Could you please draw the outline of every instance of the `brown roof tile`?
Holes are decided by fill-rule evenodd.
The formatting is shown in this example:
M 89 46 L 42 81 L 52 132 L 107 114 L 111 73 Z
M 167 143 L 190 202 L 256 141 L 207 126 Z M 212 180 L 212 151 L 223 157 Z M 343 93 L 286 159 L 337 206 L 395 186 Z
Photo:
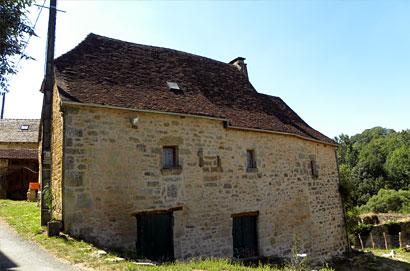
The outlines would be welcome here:
M 39 126 L 39 119 L 0 119 L 0 142 L 31 142 L 33 143 L 38 142 Z M 28 130 L 22 130 L 21 127 L 23 125 L 28 125 Z
M 175 50 L 131 43 L 91 34 L 87 38 L 72 50 L 56 59 L 56 72 L 58 85 L 62 95 L 67 99 L 83 103 L 115 106 L 134 109 L 152 110 L 217 117 L 229 119 L 229 124 L 236 127 L 260 129 L 289 133 L 333 144 L 335 142 L 312 128 L 307 124 L 291 109 L 280 98 L 258 93 L 254 88 L 245 75 L 232 65 L 211 59 Z M 168 89 L 167 82 L 175 82 L 180 86 L 181 92 L 173 92 Z

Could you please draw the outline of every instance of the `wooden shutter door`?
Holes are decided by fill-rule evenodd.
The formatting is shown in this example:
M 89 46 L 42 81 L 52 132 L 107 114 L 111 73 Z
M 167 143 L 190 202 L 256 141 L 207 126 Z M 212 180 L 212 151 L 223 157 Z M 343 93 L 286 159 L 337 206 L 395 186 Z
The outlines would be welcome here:
M 172 212 L 169 213 L 137 215 L 137 250 L 140 255 L 141 256 L 148 259 L 158 261 L 169 261 L 174 259 L 173 244 L 173 227 L 172 229 L 173 217 Z
M 233 237 L 233 253 L 235 258 L 247 258 L 254 257 L 258 255 L 257 242 L 257 231 L 256 224 L 257 216 L 241 216 L 237 217 L 233 217 L 233 231 L 232 229 Z

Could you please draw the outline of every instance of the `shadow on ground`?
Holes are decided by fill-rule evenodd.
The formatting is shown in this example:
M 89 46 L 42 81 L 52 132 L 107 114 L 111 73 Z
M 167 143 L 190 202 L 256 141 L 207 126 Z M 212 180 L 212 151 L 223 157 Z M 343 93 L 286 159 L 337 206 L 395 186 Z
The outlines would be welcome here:
M 410 271 L 410 264 L 406 262 L 401 261 L 397 257 L 396 259 L 388 258 L 377 256 L 371 253 L 360 253 L 356 252 L 348 258 L 338 260 L 334 262 L 331 266 L 337 271 L 399 271 Z
M 393 259 L 377 256 L 372 253 L 367 253 L 353 250 L 350 255 L 346 255 L 346 257 L 334 260 L 329 263 L 329 267 L 333 267 L 335 271 L 410 271 L 410 263 L 404 261 L 400 261 L 399 257 Z M 287 261 L 281 258 L 277 258 L 271 257 L 267 258 L 263 257 L 259 257 L 255 258 L 251 258 L 238 260 L 232 260 L 233 263 L 238 262 L 245 266 L 252 267 L 257 267 L 263 264 L 278 267 L 286 265 Z M 131 260 L 138 261 L 142 261 L 141 257 L 138 256 L 136 252 L 128 251 L 111 250 L 100 246 L 93 244 L 96 249 L 102 249 L 114 256 L 122 257 Z M 9 269 L 17 266 L 0 252 L 0 270 L 11 270 Z M 76 239 L 63 234 L 56 238 L 61 238 L 65 242 L 74 244 L 82 239 Z M 146 259 L 143 262 L 154 262 Z M 295 269 L 298 270 L 307 270 L 305 269 Z M 157 264 L 161 264 L 160 262 L 156 262 Z
M 410 271 L 410 263 L 403 260 L 400 260 L 399 256 L 392 258 L 388 258 L 377 256 L 372 253 L 367 253 L 359 251 L 353 250 L 350 255 L 346 255 L 342 258 L 335 259 L 328 263 L 328 266 L 334 268 L 335 271 Z M 270 265 L 275 266 L 283 266 L 287 263 L 280 258 L 260 258 L 256 260 L 242 261 L 243 265 L 257 267 L 261 263 Z M 303 269 L 304 264 L 299 268 L 295 268 L 295 270 L 311 270 L 305 266 Z
M 0 270 L 13 270 L 19 266 L 11 260 L 5 255 L 0 251 Z

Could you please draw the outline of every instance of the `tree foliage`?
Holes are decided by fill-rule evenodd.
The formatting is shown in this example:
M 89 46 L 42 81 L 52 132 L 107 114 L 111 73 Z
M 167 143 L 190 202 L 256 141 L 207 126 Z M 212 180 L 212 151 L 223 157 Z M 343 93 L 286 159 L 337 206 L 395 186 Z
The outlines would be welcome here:
M 34 35 L 34 31 L 26 15 L 27 9 L 31 4 L 33 0 L 0 0 L 0 91 L 3 92 L 7 91 L 8 83 L 8 75 L 16 73 L 16 62 L 18 61 L 18 57 L 29 58 L 24 52 L 24 49 L 26 45 L 26 39 L 27 35 Z
M 362 212 L 382 212 L 380 213 L 393 212 L 408 213 L 410 210 L 410 191 L 406 190 L 391 190 L 381 189 L 376 195 L 372 196 L 366 204 L 360 207 Z
M 339 164 L 339 168 L 342 192 L 345 203 L 347 209 L 365 204 L 371 198 L 378 193 L 380 189 L 390 189 L 397 190 L 410 188 L 410 129 L 398 133 L 393 130 L 380 127 L 364 130 L 361 134 L 350 137 L 343 134 L 335 139 L 339 144 L 337 153 Z
M 399 187 L 400 186 L 404 187 L 410 183 L 410 147 L 404 145 L 399 147 L 390 153 L 388 156 L 384 167 L 387 173 L 390 177 L 392 182 L 391 186 Z

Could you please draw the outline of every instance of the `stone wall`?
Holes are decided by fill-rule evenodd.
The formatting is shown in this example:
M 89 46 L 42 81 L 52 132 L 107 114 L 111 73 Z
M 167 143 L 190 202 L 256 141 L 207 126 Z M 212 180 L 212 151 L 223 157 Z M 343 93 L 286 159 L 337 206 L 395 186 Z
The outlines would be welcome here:
M 359 215 L 360 218 L 362 223 L 369 224 L 382 224 L 392 222 L 410 221 L 410 214 L 394 213 L 365 213 L 367 214 L 363 214 Z
M 201 118 L 97 108 L 68 106 L 64 106 L 64 159 L 63 218 L 66 232 L 110 248 L 135 249 L 136 233 L 136 213 L 143 211 L 160 210 L 182 206 L 182 210 L 174 212 L 174 251 L 176 259 L 201 256 L 232 257 L 232 214 L 259 211 L 257 223 L 259 255 L 289 257 L 296 238 L 302 252 L 307 252 L 311 258 L 323 259 L 343 252 L 347 246 L 342 211 L 341 200 L 338 190 L 338 177 L 335 156 L 335 147 L 284 135 L 223 128 L 223 121 Z M 178 145 L 180 170 L 162 170 L 160 165 L 163 145 Z M 246 149 L 254 149 L 257 160 L 257 170 L 248 172 L 246 168 Z M 315 159 L 319 175 L 316 179 L 312 177 L 310 164 Z M 139 117 L 138 128 L 132 127 L 130 119 Z
M 53 219 L 62 220 L 62 170 L 63 148 L 63 119 L 61 110 L 60 105 L 60 98 L 57 91 L 57 89 L 55 86 L 53 95 L 52 118 L 52 124 L 51 153 L 51 165 L 52 169 L 51 173 L 52 201 L 52 215 L 51 213 Z
M 388 249 L 396 248 L 400 247 L 399 232 L 401 233 L 401 240 L 403 245 L 410 245 L 410 221 L 400 221 L 398 222 L 392 222 L 384 224 L 372 225 L 370 231 L 364 232 L 360 234 L 364 247 L 373 248 L 371 247 L 386 249 L 386 240 Z M 361 248 L 361 244 L 360 242 L 359 235 L 356 235 L 354 247 Z M 384 235 L 387 237 L 385 241 Z M 394 217 L 394 213 L 392 216 Z

